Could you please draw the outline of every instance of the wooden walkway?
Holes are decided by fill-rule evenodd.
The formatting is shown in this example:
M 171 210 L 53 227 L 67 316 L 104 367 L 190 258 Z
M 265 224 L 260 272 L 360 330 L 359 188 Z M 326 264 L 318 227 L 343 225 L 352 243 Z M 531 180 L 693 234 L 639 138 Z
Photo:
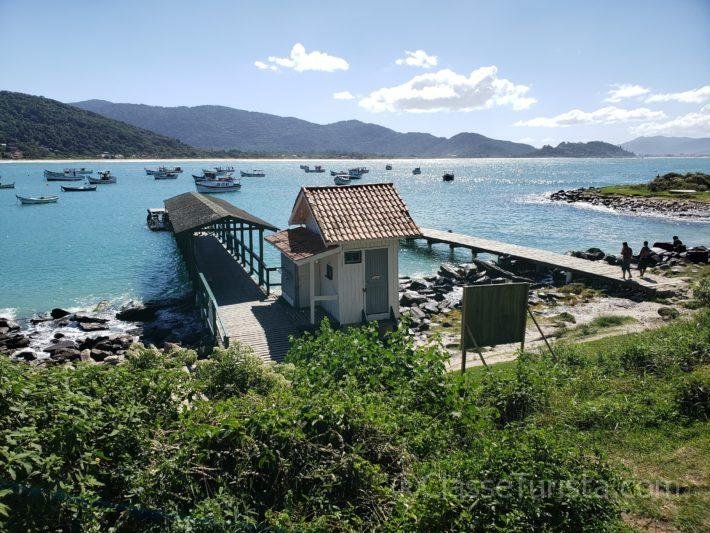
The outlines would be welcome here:
M 256 355 L 266 361 L 281 361 L 289 348 L 288 335 L 297 335 L 310 328 L 308 320 L 305 315 L 294 309 L 279 297 L 274 295 L 267 297 L 255 282 L 214 236 L 208 235 L 195 236 L 196 260 L 198 270 L 204 275 L 217 302 L 217 315 L 223 325 L 230 344 L 237 342 L 250 346 Z
M 535 264 L 567 270 L 575 274 L 597 279 L 604 282 L 629 287 L 634 283 L 649 292 L 664 291 L 672 291 L 678 287 L 678 282 L 670 278 L 664 278 L 647 274 L 642 278 L 638 277 L 636 271 L 632 282 L 623 281 L 620 267 L 610 265 L 603 261 L 591 261 L 570 256 L 533 248 L 500 242 L 492 240 L 432 229 L 422 228 L 422 238 L 431 243 L 444 243 L 454 247 L 462 247 L 470 249 L 475 252 L 499 255 L 508 255 L 514 258 L 525 260 Z

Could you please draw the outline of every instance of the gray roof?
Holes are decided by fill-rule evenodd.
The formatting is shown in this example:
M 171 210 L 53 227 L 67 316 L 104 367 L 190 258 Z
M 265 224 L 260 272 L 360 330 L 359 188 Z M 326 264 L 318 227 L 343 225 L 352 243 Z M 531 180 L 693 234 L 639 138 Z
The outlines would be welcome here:
M 173 230 L 175 234 L 192 231 L 209 224 L 230 218 L 249 223 L 259 228 L 275 231 L 279 228 L 239 208 L 224 200 L 193 192 L 188 192 L 168 199 L 164 201 Z

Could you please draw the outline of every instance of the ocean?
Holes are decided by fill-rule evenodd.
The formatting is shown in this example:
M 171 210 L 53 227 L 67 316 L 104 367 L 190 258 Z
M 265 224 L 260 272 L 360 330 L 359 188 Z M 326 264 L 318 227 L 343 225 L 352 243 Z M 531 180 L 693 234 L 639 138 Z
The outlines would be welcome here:
M 636 158 L 632 159 L 512 159 L 307 161 L 295 160 L 177 161 L 160 164 L 181 165 L 185 170 L 177 180 L 157 181 L 145 174 L 144 167 L 157 167 L 158 162 L 138 161 L 0 163 L 0 181 L 16 183 L 16 189 L 0 190 L 0 314 L 21 318 L 56 307 L 90 309 L 100 302 L 113 308 L 127 301 L 181 296 L 188 290 L 186 275 L 171 234 L 149 232 L 145 222 L 147 207 L 162 207 L 164 199 L 195 189 L 191 174 L 218 165 L 233 164 L 237 170 L 265 169 L 266 178 L 243 178 L 241 191 L 219 195 L 224 199 L 284 229 L 299 187 L 334 184 L 328 171 L 366 165 L 370 170 L 359 183 L 393 182 L 420 226 L 454 231 L 559 252 L 595 246 L 615 254 L 625 239 L 636 249 L 644 241 L 668 240 L 676 234 L 689 245 L 710 244 L 710 224 L 649 216 L 630 216 L 608 210 L 549 202 L 544 195 L 560 189 L 644 182 L 663 172 L 710 171 L 710 158 Z M 118 184 L 99 186 L 99 191 L 86 193 L 62 193 L 59 182 L 46 183 L 42 169 L 60 170 L 66 167 L 109 169 L 118 177 Z M 439 264 L 452 258 L 444 245 L 429 253 L 424 246 L 404 246 L 400 253 L 400 275 L 430 274 Z M 58 204 L 20 206 L 14 195 L 60 195 Z M 322 164 L 328 172 L 305 174 L 298 166 Z M 278 266 L 278 254 L 266 244 L 267 263 Z M 441 182 L 443 171 L 454 171 L 455 182 Z M 418 177 L 410 173 L 417 165 L 423 169 Z M 463 251 L 453 259 L 465 260 L 467 256 Z M 391 163 L 395 170 L 385 171 L 385 163 Z

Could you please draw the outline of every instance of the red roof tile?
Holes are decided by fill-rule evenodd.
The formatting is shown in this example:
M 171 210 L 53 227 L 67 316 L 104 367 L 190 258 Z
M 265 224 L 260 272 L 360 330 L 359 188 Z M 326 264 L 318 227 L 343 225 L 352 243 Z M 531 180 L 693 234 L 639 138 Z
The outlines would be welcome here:
M 293 261 L 297 262 L 336 248 L 336 246 L 326 246 L 319 235 L 310 231 L 304 227 L 298 227 L 280 231 L 264 238 Z

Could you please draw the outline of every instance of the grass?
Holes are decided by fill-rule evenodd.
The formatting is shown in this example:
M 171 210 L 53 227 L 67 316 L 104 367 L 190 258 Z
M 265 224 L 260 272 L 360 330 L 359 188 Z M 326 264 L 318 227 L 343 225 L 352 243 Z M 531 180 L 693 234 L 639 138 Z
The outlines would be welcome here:
M 577 339 L 594 335 L 606 330 L 637 322 L 634 317 L 622 315 L 600 315 L 588 323 L 573 327 L 568 327 L 564 326 L 557 331 L 557 338 Z
M 620 185 L 601 187 L 598 192 L 603 195 L 635 196 L 642 197 L 667 199 L 671 198 L 678 199 L 687 199 L 705 202 L 710 202 L 710 191 L 700 191 L 695 193 L 685 194 L 673 194 L 667 191 L 660 190 L 658 191 L 651 191 L 646 184 L 640 184 L 636 185 Z

